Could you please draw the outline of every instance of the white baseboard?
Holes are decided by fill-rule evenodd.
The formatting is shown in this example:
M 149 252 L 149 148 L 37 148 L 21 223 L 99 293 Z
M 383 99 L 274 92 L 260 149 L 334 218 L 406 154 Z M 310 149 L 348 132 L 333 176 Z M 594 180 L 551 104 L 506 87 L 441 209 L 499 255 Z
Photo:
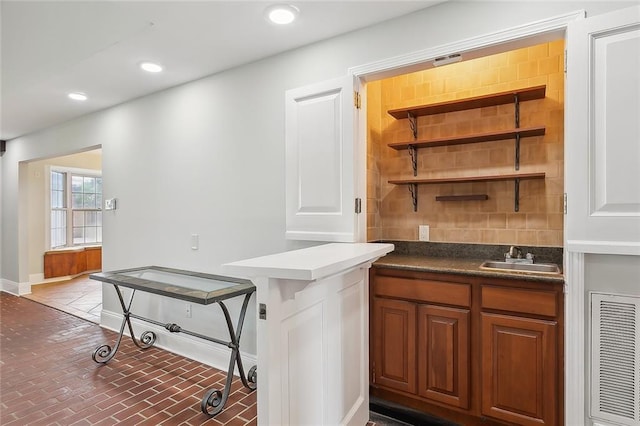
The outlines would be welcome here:
M 29 277 L 29 282 L 33 284 L 40 283 L 41 283 L 45 280 L 44 275 L 44 273 L 38 273 L 34 274 L 30 274 Z
M 156 335 L 156 343 L 153 345 L 171 352 L 203 363 L 226 372 L 228 368 L 231 354 L 231 349 L 225 346 L 211 342 L 206 341 L 186 334 L 176 333 L 172 333 L 162 327 L 132 318 L 131 322 L 137 337 L 144 331 L 153 331 Z M 102 310 L 101 317 L 101 326 L 114 331 L 119 332 L 122 321 L 122 314 L 110 311 Z M 251 367 L 257 364 L 257 359 L 256 355 L 246 353 L 241 351 L 242 362 L 246 374 Z M 125 326 L 125 334 L 129 336 L 127 328 Z M 233 373 L 238 376 L 237 367 Z M 111 345 L 114 342 L 104 342 Z
M 18 296 L 20 295 L 19 288 L 19 284 L 10 280 L 6 279 L 0 279 L 0 291 L 1 291 L 12 294 Z
M 98 270 L 93 270 L 89 271 L 85 271 L 79 274 L 63 276 L 45 279 L 43 273 L 31 274 L 29 276 L 29 281 L 31 285 L 36 285 L 45 284 L 63 281 L 67 281 L 78 277 L 83 275 L 92 274 L 90 273 L 101 272 Z
M 31 286 L 29 282 L 23 283 L 19 283 L 6 279 L 0 279 L 0 291 L 12 294 L 18 296 L 26 295 L 31 293 Z

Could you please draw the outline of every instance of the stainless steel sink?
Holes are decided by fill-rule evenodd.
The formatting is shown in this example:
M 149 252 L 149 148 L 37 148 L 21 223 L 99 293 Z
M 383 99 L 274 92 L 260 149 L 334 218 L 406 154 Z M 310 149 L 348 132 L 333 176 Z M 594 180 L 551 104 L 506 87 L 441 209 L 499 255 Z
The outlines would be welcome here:
M 480 267 L 481 269 L 490 270 L 516 271 L 521 272 L 541 273 L 550 274 L 560 274 L 560 269 L 557 264 L 543 263 L 535 263 L 531 264 L 525 263 L 515 263 L 499 261 L 485 261 Z

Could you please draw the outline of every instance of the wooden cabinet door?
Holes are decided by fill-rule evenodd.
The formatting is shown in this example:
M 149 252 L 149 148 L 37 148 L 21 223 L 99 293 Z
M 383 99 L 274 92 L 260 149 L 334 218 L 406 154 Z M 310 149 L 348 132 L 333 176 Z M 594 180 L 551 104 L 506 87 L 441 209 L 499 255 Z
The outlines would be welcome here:
M 374 359 L 373 372 L 373 383 L 379 385 L 394 389 L 412 393 L 416 393 L 416 318 L 417 304 L 404 301 L 374 298 L 373 325 L 374 329 L 373 336 Z
M 485 313 L 481 313 L 482 339 L 482 414 L 521 425 L 558 425 L 557 413 L 559 399 L 557 382 L 558 378 L 557 363 L 557 322 Z
M 470 372 L 469 363 L 470 338 L 469 329 L 469 310 L 435 306 L 431 305 L 420 305 L 418 312 L 418 394 L 429 399 L 462 408 L 469 408 L 469 376 Z

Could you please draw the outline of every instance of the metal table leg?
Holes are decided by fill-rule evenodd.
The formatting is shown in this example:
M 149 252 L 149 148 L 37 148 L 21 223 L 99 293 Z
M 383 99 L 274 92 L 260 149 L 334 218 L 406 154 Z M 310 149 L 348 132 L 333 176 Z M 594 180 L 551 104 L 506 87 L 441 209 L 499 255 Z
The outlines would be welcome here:
M 136 346 L 142 349 L 146 349 L 150 347 L 155 343 L 156 337 L 155 333 L 151 331 L 146 331 L 141 334 L 139 341 L 135 338 L 135 336 L 130 319 L 131 314 L 130 309 L 135 293 L 135 289 L 133 290 L 127 304 L 125 302 L 122 293 L 118 285 L 113 284 L 123 311 L 123 318 L 119 333 L 113 348 L 107 344 L 104 344 L 96 348 L 92 354 L 92 358 L 95 362 L 104 364 L 111 360 L 115 355 L 120 345 L 124 333 L 125 323 L 128 327 L 131 338 Z
M 135 293 L 134 288 L 129 299 L 126 303 L 118 285 L 113 284 L 117 294 L 123 313 L 123 318 L 118 336 L 113 347 L 107 344 L 97 347 L 92 354 L 92 358 L 95 362 L 105 364 L 114 357 L 121 343 L 125 328 L 127 326 L 134 344 L 141 349 L 146 349 L 152 346 L 156 340 L 156 334 L 152 331 L 146 331 L 141 334 L 139 339 L 136 339 L 131 322 L 131 317 L 140 320 L 164 327 L 172 333 L 184 333 L 212 342 L 225 345 L 231 349 L 231 353 L 225 386 L 222 390 L 214 389 L 209 390 L 204 396 L 201 403 L 201 411 L 211 417 L 221 412 L 229 396 L 233 379 L 234 368 L 237 364 L 240 377 L 244 386 L 251 390 L 255 390 L 257 385 L 257 369 L 255 365 L 245 374 L 240 352 L 240 340 L 247 309 L 252 293 L 245 294 L 237 325 L 235 329 L 228 309 L 223 301 L 217 301 L 223 312 L 228 329 L 230 338 L 229 342 L 183 329 L 177 324 L 164 324 L 157 321 L 134 314 L 130 310 Z
M 255 365 L 250 369 L 248 376 L 245 373 L 241 358 L 240 349 L 240 339 L 246 312 L 251 293 L 245 295 L 235 332 L 233 325 L 228 309 L 222 301 L 217 302 L 220 306 L 224 314 L 230 337 L 230 341 L 227 346 L 232 350 L 224 389 L 221 391 L 217 389 L 212 389 L 205 393 L 201 403 L 201 408 L 202 412 L 212 417 L 221 412 L 229 396 L 233 377 L 234 367 L 237 364 L 241 380 L 244 386 L 252 390 L 256 390 L 257 380 L 257 370 Z

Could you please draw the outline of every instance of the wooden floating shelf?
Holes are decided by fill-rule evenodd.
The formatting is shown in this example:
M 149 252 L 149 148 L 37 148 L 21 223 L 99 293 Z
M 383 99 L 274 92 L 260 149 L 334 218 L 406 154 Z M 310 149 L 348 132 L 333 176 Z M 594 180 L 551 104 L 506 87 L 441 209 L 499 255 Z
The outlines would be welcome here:
M 409 114 L 416 116 L 421 116 L 460 111 L 465 110 L 513 103 L 516 94 L 519 102 L 545 98 L 546 90 L 546 85 L 542 85 L 523 89 L 508 91 L 492 94 L 462 99 L 397 109 L 389 110 L 388 113 L 397 119 L 401 119 L 408 118 Z
M 437 196 L 435 197 L 436 201 L 474 201 L 478 200 L 479 201 L 483 201 L 488 199 L 488 194 L 472 194 L 470 195 L 459 195 Z
M 523 180 L 528 179 L 545 179 L 545 172 L 540 173 L 522 173 L 499 175 L 482 176 L 460 177 L 437 178 L 419 179 L 404 179 L 390 180 L 387 182 L 396 185 L 423 184 L 435 184 L 458 183 L 476 182 L 495 181 L 502 181 L 519 179 Z
M 545 179 L 545 172 L 541 173 L 521 173 L 502 175 L 479 176 L 463 177 L 438 178 L 422 179 L 409 179 L 389 180 L 388 183 L 399 185 L 407 185 L 411 194 L 414 211 L 417 211 L 418 199 L 418 195 L 417 186 L 425 184 L 437 184 L 460 183 L 500 181 L 514 180 L 514 211 L 519 211 L 519 188 L 521 180 L 534 179 Z
M 409 142 L 405 142 L 389 143 L 388 146 L 396 150 L 408 149 L 410 145 L 418 148 L 435 147 L 453 145 L 474 143 L 512 139 L 519 135 L 522 137 L 543 136 L 547 129 L 543 126 L 536 127 L 513 129 L 473 134 L 462 136 L 423 140 L 417 140 Z

